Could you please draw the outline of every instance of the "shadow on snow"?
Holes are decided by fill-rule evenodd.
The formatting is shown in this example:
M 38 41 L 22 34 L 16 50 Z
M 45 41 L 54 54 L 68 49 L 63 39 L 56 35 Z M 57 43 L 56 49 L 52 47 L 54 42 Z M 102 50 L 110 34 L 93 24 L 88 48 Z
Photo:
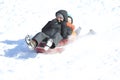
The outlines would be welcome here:
M 21 59 L 34 58 L 37 54 L 33 51 L 29 50 L 26 43 L 25 43 L 24 39 L 22 39 L 17 41 L 7 40 L 1 42 L 4 43 L 8 45 L 16 45 L 14 48 L 10 49 L 4 50 L 6 58 L 7 57 L 15 57 L 19 59 Z

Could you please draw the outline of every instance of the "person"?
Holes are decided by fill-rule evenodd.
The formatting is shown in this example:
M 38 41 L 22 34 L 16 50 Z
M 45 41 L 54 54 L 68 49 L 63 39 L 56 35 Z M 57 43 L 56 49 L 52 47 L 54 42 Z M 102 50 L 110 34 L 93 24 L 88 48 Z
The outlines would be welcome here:
M 66 10 L 60 10 L 56 12 L 56 15 L 55 13 L 56 18 L 50 21 L 48 21 L 48 23 L 43 27 L 41 32 L 38 32 L 31 40 L 29 36 L 25 36 L 27 37 L 25 39 L 29 47 L 29 48 L 34 49 L 38 46 L 40 46 L 38 45 L 42 42 L 45 42 L 46 43 L 45 46 L 43 46 L 45 50 L 48 50 L 50 48 L 52 49 L 56 47 L 61 40 L 66 39 L 67 39 L 70 34 L 72 34 L 72 30 L 71 28 L 67 26 L 68 18 L 68 14 Z

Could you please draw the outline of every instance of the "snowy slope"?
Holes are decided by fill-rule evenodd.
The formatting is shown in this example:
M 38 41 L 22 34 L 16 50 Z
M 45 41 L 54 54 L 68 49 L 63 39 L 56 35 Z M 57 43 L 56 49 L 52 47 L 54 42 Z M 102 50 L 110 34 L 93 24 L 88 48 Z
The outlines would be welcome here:
M 120 1 L 118 0 L 59 0 L 61 1 L 55 0 L 51 0 L 53 1 L 47 0 L 0 0 L 0 80 L 120 80 L 120 39 L 119 34 L 120 36 Z M 67 46 L 64 52 L 60 54 L 59 53 L 53 54 L 37 54 L 33 51 L 30 51 L 27 47 L 24 41 L 24 37 L 28 34 L 34 35 L 38 32 L 42 30 L 41 29 L 47 22 L 55 17 L 55 12 L 60 9 L 64 9 L 68 11 L 73 17 L 74 19 L 74 23 L 76 27 L 81 26 L 82 28 L 80 36 L 80 38 L 78 39 L 73 43 Z M 87 33 L 89 29 L 91 29 L 95 30 L 96 34 L 94 35 L 90 35 L 86 36 L 85 34 Z

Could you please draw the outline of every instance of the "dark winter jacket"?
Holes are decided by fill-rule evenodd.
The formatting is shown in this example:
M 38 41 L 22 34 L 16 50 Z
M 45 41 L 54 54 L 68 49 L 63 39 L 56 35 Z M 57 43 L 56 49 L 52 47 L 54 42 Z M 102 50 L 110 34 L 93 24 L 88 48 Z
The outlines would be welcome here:
M 42 29 L 42 32 L 46 34 L 51 37 L 55 37 L 56 32 L 57 33 L 60 33 L 63 38 L 64 39 L 68 38 L 69 35 L 72 34 L 72 29 L 69 27 L 67 27 L 68 16 L 67 11 L 63 10 L 60 10 L 56 12 L 56 15 L 59 13 L 63 15 L 64 19 L 64 21 L 59 23 L 57 20 L 58 19 L 53 19 L 53 20 L 48 22 Z
M 54 20 L 48 22 L 42 29 L 42 32 L 48 35 L 49 37 L 54 38 L 56 33 L 61 33 L 61 24 L 59 23 L 58 22 L 56 19 L 52 19 Z

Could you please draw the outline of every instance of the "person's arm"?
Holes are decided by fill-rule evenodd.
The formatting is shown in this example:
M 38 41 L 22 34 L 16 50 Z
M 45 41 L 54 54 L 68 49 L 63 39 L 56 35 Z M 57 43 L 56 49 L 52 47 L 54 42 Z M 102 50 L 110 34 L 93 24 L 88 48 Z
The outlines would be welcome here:
M 72 29 L 67 26 L 66 22 L 62 22 L 61 25 L 61 34 L 64 39 L 67 39 L 70 34 L 72 34 Z
M 42 28 L 42 32 L 45 32 L 49 27 L 51 23 L 51 21 L 50 21 Z

